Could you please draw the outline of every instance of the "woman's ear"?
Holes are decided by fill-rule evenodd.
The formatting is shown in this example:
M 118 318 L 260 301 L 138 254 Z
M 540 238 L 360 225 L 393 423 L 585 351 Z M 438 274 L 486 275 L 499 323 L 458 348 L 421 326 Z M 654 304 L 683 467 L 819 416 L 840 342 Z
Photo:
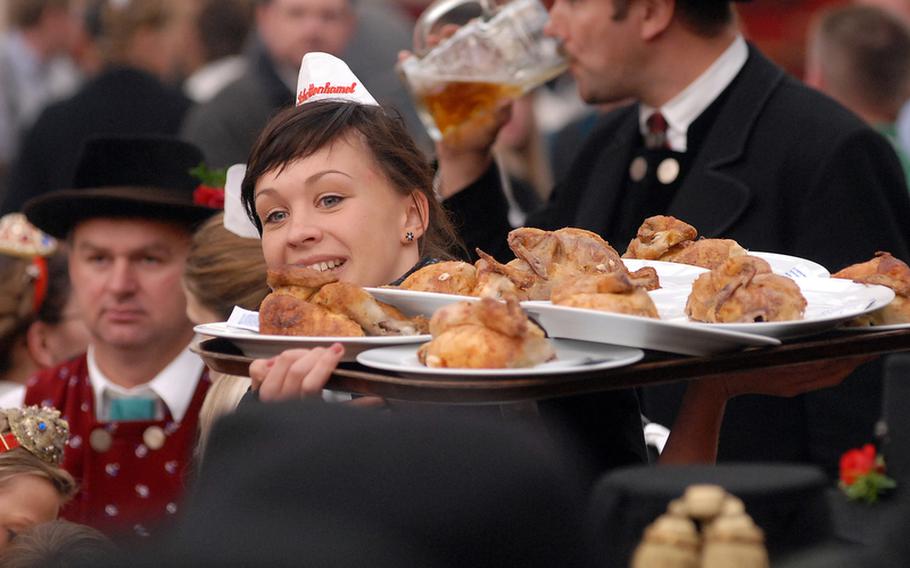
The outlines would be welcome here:
M 52 367 L 54 364 L 54 357 L 47 343 L 48 327 L 46 323 L 39 321 L 35 321 L 29 327 L 25 336 L 27 350 L 30 357 L 35 364 L 42 368 Z
M 415 190 L 411 192 L 410 199 L 406 210 L 402 232 L 403 241 L 411 242 L 407 238 L 408 233 L 412 235 L 412 240 L 421 238 L 425 233 L 429 223 L 429 205 L 427 196 L 422 192 Z

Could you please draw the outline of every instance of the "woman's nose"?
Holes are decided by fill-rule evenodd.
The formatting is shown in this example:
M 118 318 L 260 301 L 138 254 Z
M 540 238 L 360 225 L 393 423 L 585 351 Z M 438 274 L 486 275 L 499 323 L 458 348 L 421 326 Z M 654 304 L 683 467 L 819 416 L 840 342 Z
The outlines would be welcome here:
M 320 227 L 304 218 L 299 217 L 296 219 L 292 219 L 287 238 L 287 244 L 292 247 L 309 245 L 319 242 L 323 236 L 323 232 Z

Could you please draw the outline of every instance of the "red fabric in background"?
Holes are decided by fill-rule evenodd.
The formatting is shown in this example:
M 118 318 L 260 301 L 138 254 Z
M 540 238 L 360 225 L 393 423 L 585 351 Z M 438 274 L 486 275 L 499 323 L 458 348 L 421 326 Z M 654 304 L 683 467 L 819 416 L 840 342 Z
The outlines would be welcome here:
M 818 11 L 828 7 L 848 3 L 843 0 L 757 0 L 736 4 L 746 37 L 773 61 L 783 67 L 795 77 L 802 80 L 806 53 L 806 42 L 808 31 L 813 15 Z

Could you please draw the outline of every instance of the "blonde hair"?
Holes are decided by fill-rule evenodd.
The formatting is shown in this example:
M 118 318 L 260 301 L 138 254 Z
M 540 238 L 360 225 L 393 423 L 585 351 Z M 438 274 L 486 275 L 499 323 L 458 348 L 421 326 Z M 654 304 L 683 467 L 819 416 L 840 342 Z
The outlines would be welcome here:
M 217 214 L 201 226 L 193 236 L 184 274 L 184 281 L 188 290 L 202 306 L 226 319 L 235 305 L 256 311 L 261 302 L 270 291 L 266 282 L 266 267 L 259 240 L 240 237 L 223 228 L 223 214 Z
M 19 534 L 0 555 L 0 564 L 5 568 L 34 568 L 52 566 L 87 566 L 101 564 L 106 565 L 116 560 L 118 551 L 110 539 L 94 528 L 66 521 L 58 520 L 37 525 Z
M 131 0 L 127 2 L 106 2 L 101 15 L 101 49 L 109 61 L 120 61 L 126 56 L 131 43 L 137 32 L 145 28 L 160 30 L 165 28 L 175 21 L 177 14 L 173 0 Z
M 63 502 L 69 501 L 77 491 L 76 482 L 68 472 L 61 468 L 45 462 L 21 447 L 0 453 L 0 488 L 13 478 L 22 475 L 32 475 L 48 481 L 55 489 Z
M 199 414 L 198 425 L 198 440 L 195 450 L 195 456 L 197 463 L 201 462 L 212 427 L 218 418 L 235 410 L 240 401 L 251 385 L 251 378 L 229 375 L 212 372 L 210 376 L 213 381 L 212 387 L 208 390 Z

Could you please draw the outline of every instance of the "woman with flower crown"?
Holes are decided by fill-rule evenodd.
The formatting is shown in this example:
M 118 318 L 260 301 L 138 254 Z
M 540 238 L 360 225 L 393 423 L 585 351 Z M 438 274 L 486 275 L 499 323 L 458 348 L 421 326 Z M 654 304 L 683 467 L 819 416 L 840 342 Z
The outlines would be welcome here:
M 68 426 L 56 410 L 32 406 L 27 408 L 0 410 L 0 552 L 4 549 L 17 534 L 33 526 L 56 519 L 61 507 L 75 494 L 76 486 L 72 476 L 60 467 L 68 434 Z

